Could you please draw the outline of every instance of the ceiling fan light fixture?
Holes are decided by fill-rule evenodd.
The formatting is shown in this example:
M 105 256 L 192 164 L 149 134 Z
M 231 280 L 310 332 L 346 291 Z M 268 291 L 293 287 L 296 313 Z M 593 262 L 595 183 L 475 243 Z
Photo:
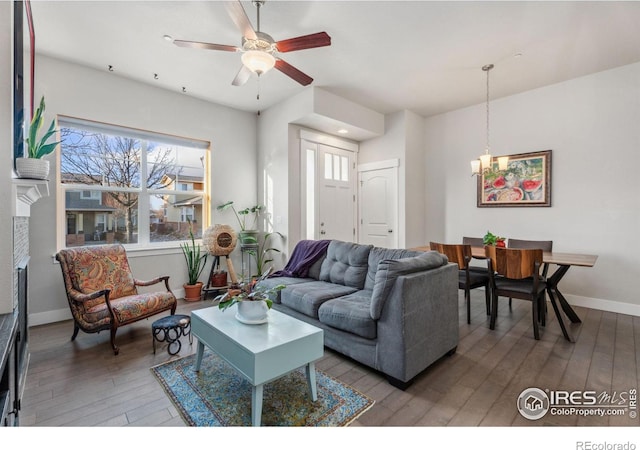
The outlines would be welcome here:
M 275 66 L 275 57 L 271 54 L 267 52 L 258 50 L 248 50 L 243 53 L 241 57 L 242 63 L 253 72 L 260 75 L 267 72 Z

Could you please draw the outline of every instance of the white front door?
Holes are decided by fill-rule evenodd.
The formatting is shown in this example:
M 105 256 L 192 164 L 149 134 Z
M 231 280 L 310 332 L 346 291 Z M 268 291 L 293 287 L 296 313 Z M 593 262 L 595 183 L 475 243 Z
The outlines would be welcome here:
M 335 239 L 350 242 L 356 241 L 355 218 L 355 175 L 354 152 L 320 144 L 318 144 L 318 214 L 316 220 L 317 239 Z
M 398 248 L 397 222 L 398 212 L 398 192 L 397 167 L 383 168 L 359 172 L 359 212 L 360 222 L 359 243 L 364 244 L 371 244 L 378 247 L 389 248 Z

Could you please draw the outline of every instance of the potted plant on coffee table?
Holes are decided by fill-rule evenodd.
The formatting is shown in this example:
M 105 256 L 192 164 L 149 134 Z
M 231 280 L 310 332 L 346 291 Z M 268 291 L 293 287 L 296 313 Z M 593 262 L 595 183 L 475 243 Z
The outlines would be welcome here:
M 260 285 L 260 281 L 264 280 L 272 270 L 268 270 L 261 278 L 236 285 L 230 287 L 225 294 L 217 296 L 214 300 L 219 302 L 218 307 L 223 311 L 237 304 L 236 320 L 246 324 L 256 324 L 265 323 L 268 318 L 268 312 L 271 308 L 273 303 L 272 297 L 287 286 L 282 284 L 274 286 L 270 288 L 265 288 Z
M 190 242 L 181 243 L 181 246 L 187 266 L 188 282 L 183 285 L 185 292 L 185 301 L 199 301 L 201 298 L 203 282 L 198 281 L 199 278 L 206 264 L 208 254 L 201 251 L 200 245 L 195 243 L 195 238 L 193 233 L 191 221 L 189 221 L 190 230 L 189 228 Z
M 40 138 L 38 135 L 43 123 L 43 116 L 45 108 L 44 95 L 31 120 L 28 132 L 28 136 L 25 140 L 27 155 L 26 157 L 16 158 L 16 172 L 20 178 L 39 179 L 47 179 L 49 174 L 49 161 L 42 158 L 54 151 L 59 142 L 47 142 L 56 132 L 54 119 L 46 132 Z

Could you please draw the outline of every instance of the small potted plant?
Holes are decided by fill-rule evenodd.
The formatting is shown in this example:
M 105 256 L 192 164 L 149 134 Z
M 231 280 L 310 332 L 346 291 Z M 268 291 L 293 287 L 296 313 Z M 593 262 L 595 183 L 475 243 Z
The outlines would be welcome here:
M 218 307 L 223 311 L 237 304 L 236 319 L 242 323 L 251 324 L 258 324 L 267 322 L 268 312 L 271 308 L 273 303 L 272 296 L 277 295 L 278 292 L 286 287 L 282 284 L 269 288 L 263 288 L 259 283 L 267 277 L 271 270 L 269 270 L 259 279 L 231 286 L 225 294 L 217 296 L 214 300 L 219 302 Z
M 55 135 L 56 131 L 55 126 L 55 120 L 52 120 L 51 124 L 48 130 L 38 139 L 38 135 L 43 123 L 43 116 L 45 108 L 45 101 L 43 96 L 31 120 L 28 132 L 28 136 L 25 140 L 27 157 L 16 158 L 16 172 L 20 178 L 41 179 L 47 179 L 49 174 L 49 161 L 42 158 L 54 151 L 59 142 L 46 143 L 50 138 Z
M 229 209 L 233 211 L 239 224 L 240 228 L 239 236 L 241 243 L 248 244 L 257 242 L 256 236 L 258 235 L 257 226 L 258 217 L 263 210 L 265 206 L 259 205 L 245 208 L 241 210 L 236 210 L 233 201 L 229 201 L 216 207 L 218 211 L 223 211 Z M 253 220 L 248 228 L 247 220 L 249 216 L 253 216 Z M 253 242 L 248 238 L 254 238 Z
M 483 238 L 483 241 L 484 245 L 490 245 L 498 247 L 506 247 L 505 240 L 505 239 L 506 238 L 495 235 L 489 231 L 487 231 L 487 232 Z
M 190 242 L 185 242 L 181 244 L 181 246 L 187 266 L 188 280 L 183 286 L 185 290 L 185 301 L 199 301 L 201 297 L 203 283 L 198 280 L 206 264 L 208 254 L 201 251 L 200 245 L 195 243 L 195 238 L 193 233 L 191 221 L 189 220 L 190 229 L 189 230 Z

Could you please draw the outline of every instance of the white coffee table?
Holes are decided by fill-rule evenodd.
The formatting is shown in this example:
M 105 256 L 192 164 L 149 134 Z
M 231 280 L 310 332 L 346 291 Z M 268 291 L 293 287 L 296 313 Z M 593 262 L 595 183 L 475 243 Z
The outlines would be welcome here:
M 235 319 L 236 305 L 222 312 L 217 306 L 191 311 L 191 332 L 198 340 L 195 370 L 200 371 L 205 345 L 226 361 L 252 384 L 252 404 L 251 417 L 253 426 L 260 426 L 261 420 L 264 384 L 305 365 L 307 379 L 312 400 L 317 401 L 317 394 L 315 370 L 315 361 L 322 357 L 324 349 L 323 338 L 323 330 L 319 328 L 274 310 L 270 310 L 267 323 L 255 325 L 244 324 Z

